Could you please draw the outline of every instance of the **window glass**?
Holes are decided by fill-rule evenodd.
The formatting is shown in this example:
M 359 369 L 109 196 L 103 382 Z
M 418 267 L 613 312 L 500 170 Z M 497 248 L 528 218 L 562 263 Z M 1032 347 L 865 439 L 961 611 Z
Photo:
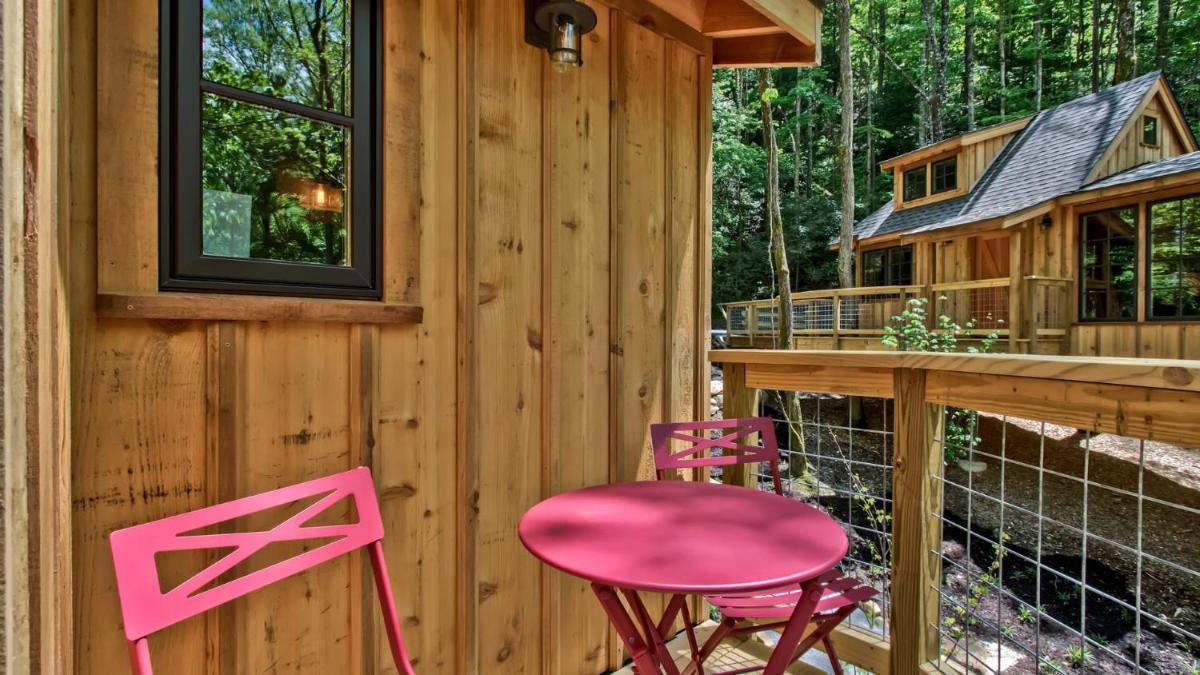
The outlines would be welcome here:
M 880 286 L 909 285 L 913 284 L 912 245 L 905 245 L 863 252 L 863 287 Z
M 1136 318 L 1137 294 L 1137 247 L 1136 243 L 1137 215 L 1136 206 L 1083 215 L 1081 219 L 1081 320 L 1131 320 Z
M 346 232 L 349 204 L 345 199 L 350 136 L 345 128 L 204 93 L 202 122 L 203 196 L 203 254 L 208 255 L 342 265 L 347 263 Z
M 922 166 L 903 173 L 903 195 L 904 201 L 908 201 L 925 197 L 927 193 L 926 188 L 926 167 Z
M 932 164 L 932 192 L 936 194 L 957 189 L 957 157 L 951 157 Z
M 1149 206 L 1150 232 L 1149 248 L 1150 280 L 1149 317 L 1156 318 L 1191 319 L 1200 317 L 1200 195 L 1171 201 L 1155 203 Z
M 1145 115 L 1143 118 L 1143 143 L 1147 145 L 1156 146 L 1159 144 L 1158 131 L 1158 118 L 1151 115 Z
M 209 81 L 337 113 L 350 114 L 351 64 L 351 0 L 313 0 L 302 2 L 271 0 L 203 0 L 202 77 Z

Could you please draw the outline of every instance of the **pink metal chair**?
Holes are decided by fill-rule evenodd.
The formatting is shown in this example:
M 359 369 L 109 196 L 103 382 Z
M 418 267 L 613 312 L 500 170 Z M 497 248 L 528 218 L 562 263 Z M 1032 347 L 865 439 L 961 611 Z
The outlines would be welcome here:
M 111 532 L 110 540 L 119 597 L 135 675 L 151 675 L 152 667 L 147 638 L 153 633 L 293 575 L 360 548 L 368 548 L 387 635 L 397 669 L 405 675 L 414 675 L 403 642 L 381 542 L 384 531 L 370 470 L 360 468 Z M 233 549 L 211 565 L 167 592 L 161 591 L 156 556 L 160 552 L 189 551 L 221 548 Z M 221 584 L 220 577 L 273 543 L 332 538 L 330 542 Z M 202 534 L 204 528 L 314 497 L 314 502 L 267 531 Z M 348 496 L 352 498 L 358 518 L 354 524 L 306 525 Z
M 662 481 L 671 471 L 764 462 L 769 465 L 775 494 L 784 495 L 779 466 L 780 454 L 772 420 L 767 417 L 651 424 L 651 433 L 657 478 Z M 726 637 L 780 629 L 786 625 L 802 595 L 802 584 L 796 583 L 747 594 L 708 596 L 707 601 L 721 612 L 722 622 L 698 651 L 701 664 Z M 878 591 L 833 569 L 817 579 L 825 588 L 813 611 L 814 628 L 797 647 L 793 659 L 797 659 L 820 641 L 837 675 L 842 672 L 830 633 L 857 608 L 858 604 L 876 595 Z M 687 603 L 674 598 L 658 626 L 664 636 L 674 622 L 676 612 L 682 614 L 685 625 L 691 626 Z M 714 449 L 721 449 L 722 455 L 712 455 Z M 693 652 L 697 650 L 689 631 Z M 750 441 L 757 434 L 759 443 Z M 717 438 L 709 438 L 716 431 Z

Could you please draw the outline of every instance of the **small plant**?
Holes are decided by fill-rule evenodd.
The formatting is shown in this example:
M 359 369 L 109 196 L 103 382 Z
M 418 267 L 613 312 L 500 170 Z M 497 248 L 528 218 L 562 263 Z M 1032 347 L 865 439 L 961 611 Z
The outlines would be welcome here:
M 1188 675 L 1200 675 L 1200 661 L 1193 661 L 1189 668 Z
M 936 328 L 930 328 L 926 309 L 927 301 L 921 297 L 908 300 L 906 309 L 890 319 L 889 325 L 885 327 L 881 341 L 885 346 L 900 351 L 918 351 L 951 353 L 959 351 L 959 340 L 973 337 L 977 322 L 973 319 L 964 324 L 959 324 L 946 315 L 939 315 L 936 320 Z M 943 443 L 946 463 L 953 463 L 966 459 L 970 448 L 976 447 L 980 441 L 978 434 L 978 412 L 949 407 L 947 411 Z M 999 340 L 999 333 L 994 330 L 982 336 L 979 346 L 969 346 L 964 350 L 969 353 L 989 353 Z
M 1012 626 L 1005 626 L 1002 631 L 1002 633 L 1005 638 L 1012 639 L 1016 636 L 1016 629 Z
M 1077 669 L 1083 669 L 1091 666 L 1094 660 L 1092 653 L 1086 646 L 1081 644 L 1073 646 L 1069 649 L 1068 658 L 1071 665 Z
M 1018 620 L 1022 623 L 1027 624 L 1031 624 L 1035 622 L 1037 618 L 1037 615 L 1033 609 L 1025 605 L 1021 605 L 1018 609 Z

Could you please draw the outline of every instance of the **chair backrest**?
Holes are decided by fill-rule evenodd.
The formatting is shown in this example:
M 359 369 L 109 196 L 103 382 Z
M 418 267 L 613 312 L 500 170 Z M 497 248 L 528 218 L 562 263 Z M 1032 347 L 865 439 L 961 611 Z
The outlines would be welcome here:
M 657 478 L 664 479 L 667 471 L 762 462 L 769 464 L 776 494 L 783 494 L 779 466 L 779 448 L 772 421 L 769 417 L 661 423 L 651 425 L 651 436 Z M 718 438 L 710 438 L 708 432 L 716 431 L 720 434 Z M 722 454 L 718 456 L 712 454 L 713 449 L 720 449 Z M 758 444 L 751 438 L 758 435 Z
M 370 470 L 360 468 L 111 532 L 110 542 L 126 636 L 133 642 L 174 624 L 347 553 L 383 539 L 384 531 Z M 164 552 L 230 548 L 234 549 L 195 575 L 164 593 L 161 589 L 155 554 Z M 210 534 L 195 532 L 220 523 L 319 496 L 317 500 L 269 530 Z M 227 582 L 217 584 L 219 577 L 273 543 L 306 541 L 320 540 L 329 542 Z M 350 524 L 304 526 L 348 496 L 353 499 L 358 521 Z

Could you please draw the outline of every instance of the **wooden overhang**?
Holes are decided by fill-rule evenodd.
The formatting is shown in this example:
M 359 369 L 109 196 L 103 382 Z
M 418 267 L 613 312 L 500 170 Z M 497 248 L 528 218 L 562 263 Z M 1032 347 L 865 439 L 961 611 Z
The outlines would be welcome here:
M 822 58 L 820 45 L 823 4 L 818 0 L 654 0 L 651 4 L 668 13 L 712 41 L 713 67 L 816 66 Z M 621 4 L 641 4 L 640 0 L 622 0 Z

